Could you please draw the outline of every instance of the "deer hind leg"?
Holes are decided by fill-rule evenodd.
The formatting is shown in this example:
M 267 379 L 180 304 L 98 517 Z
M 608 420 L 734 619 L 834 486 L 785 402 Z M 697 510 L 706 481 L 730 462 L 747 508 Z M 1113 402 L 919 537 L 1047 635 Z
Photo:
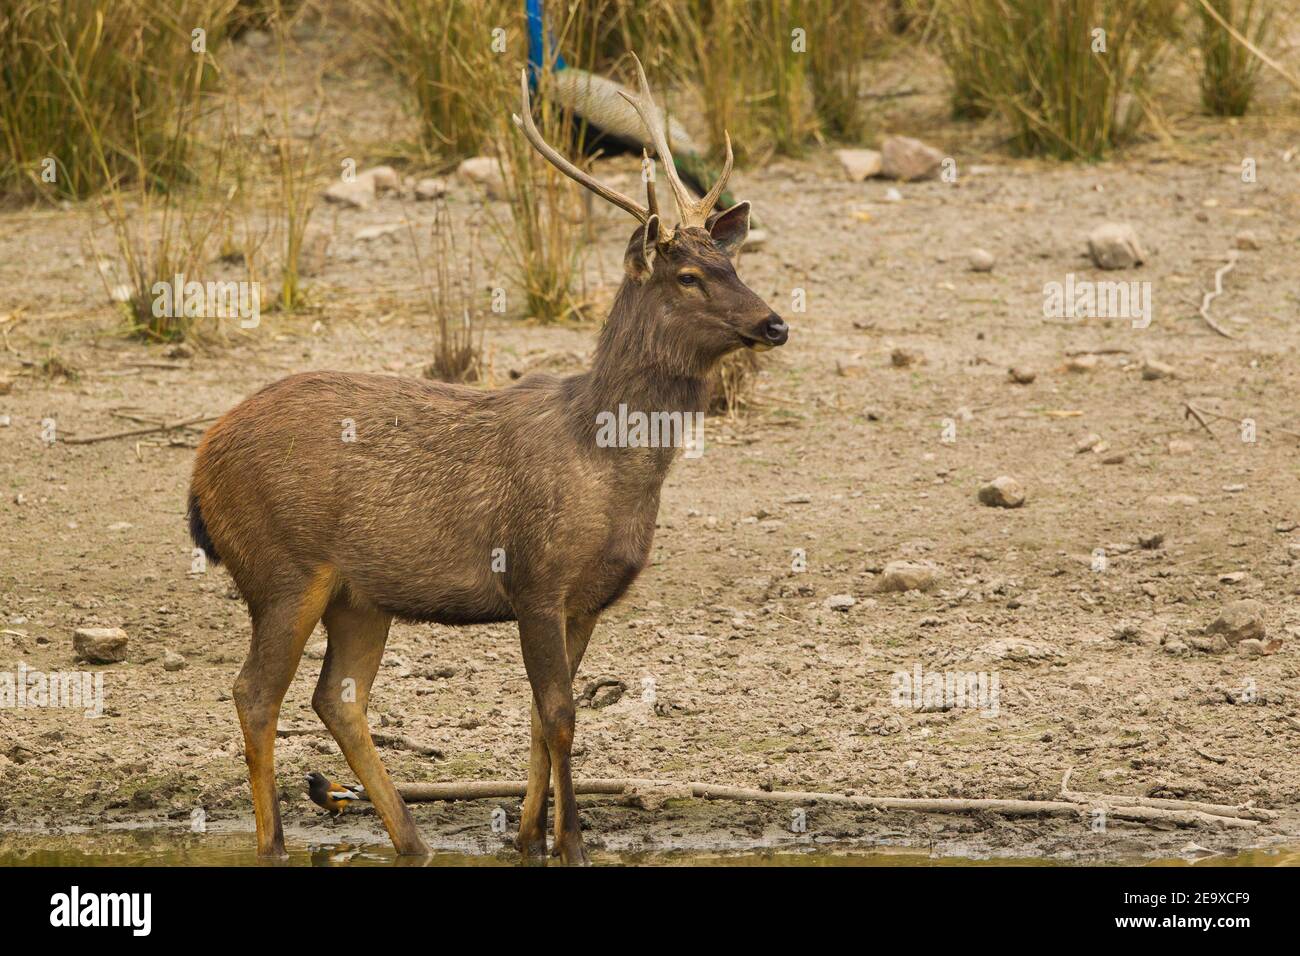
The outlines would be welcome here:
M 306 642 L 332 596 L 336 579 L 333 568 L 324 567 L 287 588 L 279 584 L 274 599 L 250 606 L 253 622 L 253 635 L 248 656 L 235 683 L 233 695 L 243 733 L 255 814 L 259 856 L 282 857 L 286 855 L 275 782 L 274 753 L 277 720 L 282 702 L 299 663 Z
M 428 855 L 429 851 L 406 805 L 396 790 L 374 746 L 366 716 L 370 689 L 381 662 L 392 617 L 376 609 L 354 607 L 341 595 L 323 612 L 328 638 L 327 653 L 313 699 L 313 707 L 337 742 L 351 768 L 366 789 L 367 794 L 380 816 L 398 853 L 402 855 Z
M 554 784 L 556 853 L 567 864 L 585 864 L 589 862 L 581 837 L 571 775 L 571 752 L 575 721 L 572 681 L 595 620 L 574 621 L 574 637 L 569 639 L 563 617 L 547 614 L 521 614 L 519 618 L 524 661 L 533 694 L 535 737 L 539 727 Z M 544 771 L 539 780 L 535 775 L 541 768 L 535 754 L 530 763 L 530 779 L 521 822 L 521 847 L 536 847 L 545 828 L 546 782 Z

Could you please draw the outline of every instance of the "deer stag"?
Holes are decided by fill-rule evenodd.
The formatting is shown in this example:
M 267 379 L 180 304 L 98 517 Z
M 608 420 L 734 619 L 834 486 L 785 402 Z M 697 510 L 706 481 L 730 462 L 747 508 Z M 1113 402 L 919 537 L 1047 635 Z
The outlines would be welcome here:
M 250 774 L 259 855 L 285 855 L 272 760 L 278 712 L 310 634 L 323 618 L 329 643 L 312 704 L 372 800 L 399 854 L 427 854 L 427 847 L 374 748 L 365 712 L 393 618 L 453 625 L 517 621 L 532 698 L 531 757 L 517 845 L 526 856 L 545 855 L 548 783 L 555 785 L 554 853 L 567 863 L 586 863 L 571 776 L 575 711 L 571 685 L 598 616 L 622 595 L 648 560 L 662 485 L 677 449 L 650 442 L 619 448 L 598 440 L 598 420 L 622 406 L 648 415 L 668 411 L 694 416 L 706 408 L 708 374 L 724 355 L 740 348 L 767 349 L 787 341 L 787 325 L 737 277 L 731 260 L 748 233 L 749 204 L 711 213 L 732 167 L 729 143 L 722 177 L 701 200 L 694 200 L 676 174 L 659 113 L 638 60 L 639 95 L 626 97 L 645 123 L 678 206 L 680 224 L 667 228 L 659 217 L 652 180 L 644 207 L 577 168 L 542 139 L 531 117 L 526 74 L 522 81 L 522 113 L 513 120 L 537 151 L 569 177 L 640 220 L 625 252 L 625 275 L 587 372 L 566 378 L 534 373 L 508 388 L 490 391 L 396 377 L 323 371 L 293 375 L 264 388 L 229 412 L 206 433 L 197 452 L 189 499 L 190 533 L 214 563 L 223 560 L 250 610 L 253 640 L 233 690 Z

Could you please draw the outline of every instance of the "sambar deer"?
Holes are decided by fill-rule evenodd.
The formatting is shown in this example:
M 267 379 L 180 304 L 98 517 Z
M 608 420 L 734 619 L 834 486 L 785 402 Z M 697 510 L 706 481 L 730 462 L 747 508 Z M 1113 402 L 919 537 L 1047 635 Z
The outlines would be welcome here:
M 250 776 L 259 855 L 285 855 L 273 764 L 278 712 L 309 636 L 323 618 L 328 647 L 312 704 L 369 795 L 399 854 L 428 854 L 426 845 L 376 752 L 366 718 L 368 698 L 393 618 L 453 625 L 517 621 L 532 698 L 531 757 L 517 845 L 526 856 L 545 855 L 548 784 L 553 777 L 555 854 L 567 863 L 586 863 L 570 771 L 575 714 L 572 683 L 598 616 L 622 595 L 648 561 L 663 482 L 678 448 L 613 446 L 597 440 L 598 418 L 623 406 L 648 414 L 665 410 L 693 417 L 707 406 L 709 373 L 724 355 L 742 348 L 767 349 L 787 342 L 788 326 L 736 275 L 732 260 L 748 233 L 748 203 L 712 214 L 732 166 L 730 142 L 721 178 L 703 198 L 695 201 L 675 173 L 663 123 L 638 60 L 639 95 L 627 97 L 646 126 L 678 206 L 680 222 L 674 229 L 661 223 L 651 176 L 645 206 L 595 180 L 547 145 L 533 122 L 525 73 L 518 125 L 534 148 L 563 173 L 640 220 L 625 252 L 625 274 L 588 371 L 567 378 L 535 373 L 504 389 L 488 390 L 389 376 L 324 371 L 293 375 L 264 388 L 225 415 L 206 433 L 197 452 L 189 500 L 190 533 L 214 562 L 224 562 L 248 606 L 252 623 L 251 649 L 233 688 Z

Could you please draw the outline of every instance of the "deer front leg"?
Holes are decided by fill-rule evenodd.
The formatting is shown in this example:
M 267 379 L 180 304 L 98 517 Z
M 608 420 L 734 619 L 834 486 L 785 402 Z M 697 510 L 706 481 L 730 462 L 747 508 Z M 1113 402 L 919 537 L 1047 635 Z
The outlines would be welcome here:
M 563 863 L 583 865 L 589 862 L 582 843 L 571 776 L 571 751 L 573 739 L 575 711 L 572 693 L 572 676 L 566 644 L 564 617 L 559 612 L 531 611 L 518 614 L 522 653 L 554 780 L 556 845 Z
M 527 790 L 521 813 L 521 821 L 516 846 L 526 858 L 546 856 L 546 824 L 547 802 L 551 773 L 551 762 L 535 698 L 531 710 L 531 728 L 532 736 Z M 570 684 L 578 669 L 597 619 L 596 615 L 568 617 L 565 628 L 566 650 L 570 673 Z

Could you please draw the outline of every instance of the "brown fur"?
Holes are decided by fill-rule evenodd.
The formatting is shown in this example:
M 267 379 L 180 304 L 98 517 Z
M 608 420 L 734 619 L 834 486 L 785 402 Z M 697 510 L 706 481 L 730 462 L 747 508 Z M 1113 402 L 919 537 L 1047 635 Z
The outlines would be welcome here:
M 597 414 L 626 404 L 630 410 L 694 413 L 707 405 L 707 376 L 722 356 L 740 347 L 784 343 L 784 325 L 738 277 L 724 252 L 747 227 L 748 209 L 712 221 L 712 234 L 694 227 L 659 241 L 656 220 L 637 230 L 628 246 L 627 271 L 587 373 L 565 378 L 537 374 L 495 392 L 389 376 L 324 372 L 294 375 L 264 388 L 223 417 L 204 436 L 196 457 L 191 493 L 195 536 L 225 562 L 251 612 L 254 640 L 234 693 L 246 741 L 261 853 L 283 854 L 271 751 L 278 708 L 313 626 L 324 615 L 330 647 L 314 703 L 380 812 L 400 853 L 425 853 L 423 841 L 383 770 L 365 725 L 365 704 L 392 617 L 456 624 L 517 620 L 534 701 L 533 753 L 519 845 L 528 853 L 545 849 L 546 784 L 555 774 L 557 851 L 568 862 L 585 862 L 568 766 L 573 730 L 572 679 L 595 620 L 634 581 L 650 553 L 661 488 L 676 450 L 661 448 L 600 448 L 595 441 Z M 504 550 L 505 571 L 493 571 L 494 548 Z M 355 422 L 355 442 L 343 441 L 344 420 Z M 354 701 L 339 691 L 348 677 L 356 684 Z M 683 269 L 700 277 L 693 287 L 678 281 Z

